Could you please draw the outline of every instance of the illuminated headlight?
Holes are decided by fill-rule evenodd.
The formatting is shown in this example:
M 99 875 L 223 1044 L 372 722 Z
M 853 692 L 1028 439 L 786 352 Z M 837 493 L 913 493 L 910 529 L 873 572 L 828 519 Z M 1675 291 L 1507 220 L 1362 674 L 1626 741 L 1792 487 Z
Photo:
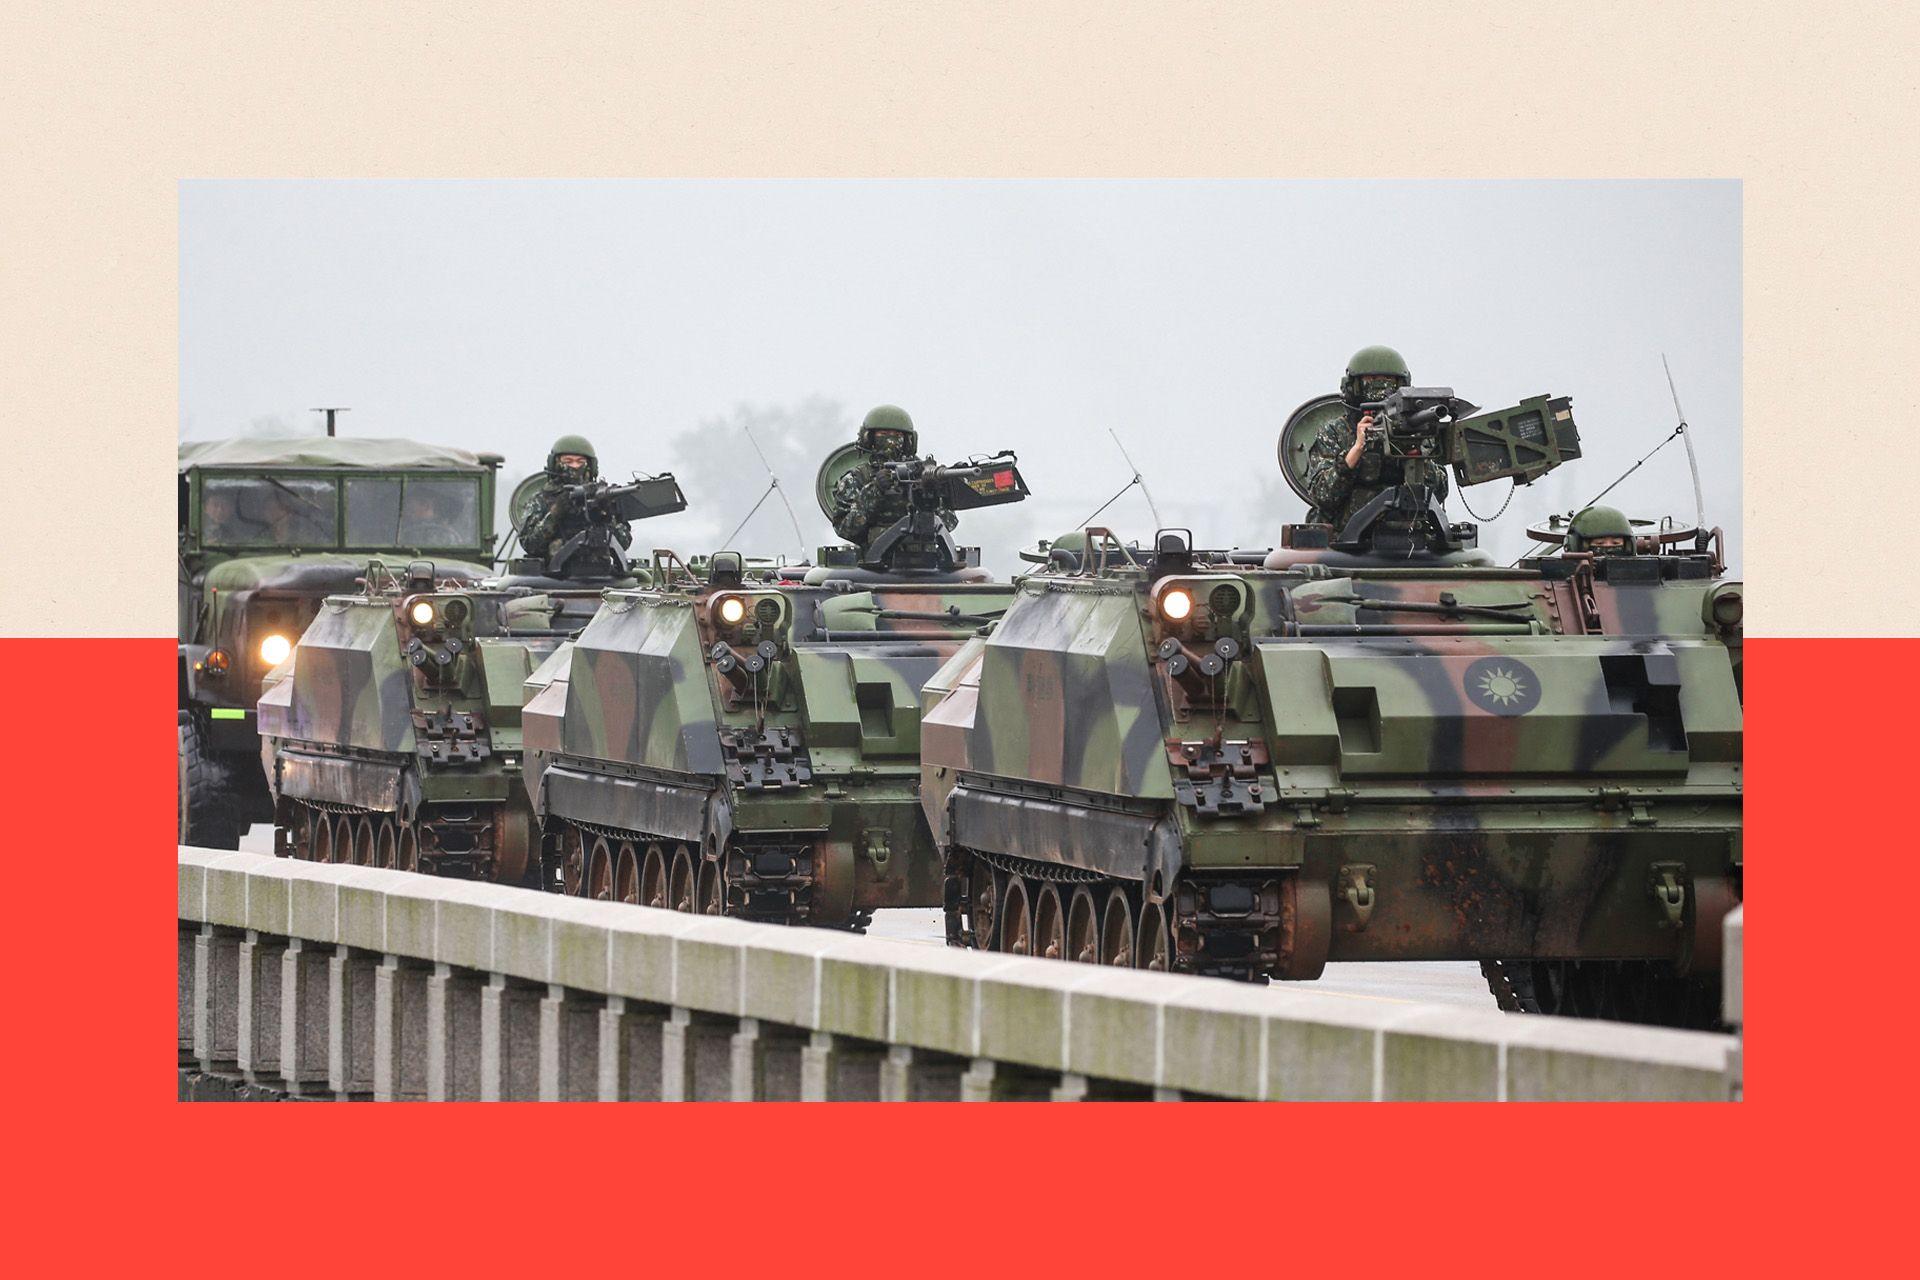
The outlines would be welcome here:
M 721 622 L 728 626 L 735 626 L 742 622 L 746 615 L 746 603 L 743 598 L 736 596 L 726 596 L 717 604 L 717 614 Z
M 1191 593 L 1181 588 L 1172 588 L 1162 593 L 1159 599 L 1159 608 L 1163 617 L 1169 621 L 1176 622 L 1184 621 L 1191 615 L 1194 603 Z
M 412 622 L 417 626 L 425 627 L 433 623 L 435 616 L 434 605 L 429 601 L 423 600 L 415 603 L 411 608 L 410 615 Z
M 291 641 L 285 636 L 277 633 L 269 635 L 263 639 L 259 647 L 259 655 L 263 663 L 269 666 L 276 666 L 286 659 L 292 648 Z

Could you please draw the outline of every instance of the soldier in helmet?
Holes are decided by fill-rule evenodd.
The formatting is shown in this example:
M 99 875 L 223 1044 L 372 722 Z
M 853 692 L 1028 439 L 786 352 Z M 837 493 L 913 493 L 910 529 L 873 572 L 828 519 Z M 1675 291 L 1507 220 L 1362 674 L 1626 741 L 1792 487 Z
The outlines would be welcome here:
M 1423 484 L 1443 500 L 1449 490 L 1445 468 L 1430 460 L 1410 461 L 1386 457 L 1372 410 L 1362 409 L 1412 382 L 1408 368 L 1400 353 L 1386 346 L 1369 346 L 1353 354 L 1339 387 L 1346 414 L 1322 428 L 1309 453 L 1306 487 L 1314 506 L 1308 521 L 1330 524 L 1339 532 L 1353 514 L 1379 493 L 1398 484 Z
M 1595 556 L 1630 556 L 1635 554 L 1634 537 L 1630 521 L 1620 510 L 1604 506 L 1590 506 L 1577 514 L 1569 524 L 1563 547 L 1565 552 L 1585 552 Z
M 895 405 L 880 405 L 867 414 L 856 437 L 861 459 L 839 479 L 833 491 L 840 512 L 833 525 L 839 536 L 860 548 L 863 562 L 872 542 L 909 512 L 907 497 L 887 467 L 888 463 L 914 460 L 917 452 L 917 432 L 908 413 Z M 949 532 L 958 525 L 957 517 L 953 511 L 941 510 L 939 518 Z
M 591 443 L 583 436 L 569 434 L 556 439 L 548 456 L 546 470 L 547 480 L 530 505 L 530 515 L 521 530 L 521 540 L 528 554 L 547 560 L 559 546 L 585 528 L 590 521 L 586 510 L 570 491 L 571 487 L 587 484 L 598 477 L 597 456 Z M 631 529 L 627 520 L 612 520 L 612 536 L 623 550 L 631 544 Z

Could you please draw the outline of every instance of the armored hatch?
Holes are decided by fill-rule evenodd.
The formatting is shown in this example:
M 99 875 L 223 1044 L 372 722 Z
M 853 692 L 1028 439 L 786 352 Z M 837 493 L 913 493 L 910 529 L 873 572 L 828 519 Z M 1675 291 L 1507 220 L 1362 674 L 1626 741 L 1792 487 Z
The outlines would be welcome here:
M 818 505 L 831 523 L 841 515 L 842 505 L 835 496 L 835 490 L 842 478 L 858 465 L 862 453 L 857 443 L 849 442 L 837 448 L 826 457 L 816 475 L 816 497 Z
M 1293 411 L 1286 420 L 1279 435 L 1277 451 L 1281 471 L 1289 487 L 1305 502 L 1312 505 L 1306 486 L 1311 447 L 1322 429 L 1330 423 L 1345 418 L 1345 404 L 1337 393 L 1328 393 L 1308 400 Z

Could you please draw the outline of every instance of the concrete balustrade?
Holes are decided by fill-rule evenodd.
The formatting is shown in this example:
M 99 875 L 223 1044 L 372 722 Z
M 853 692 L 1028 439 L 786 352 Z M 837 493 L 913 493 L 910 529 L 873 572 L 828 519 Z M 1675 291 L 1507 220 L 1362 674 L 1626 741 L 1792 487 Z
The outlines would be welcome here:
M 1739 1088 L 1733 1036 L 1517 1016 L 1453 1007 L 1351 999 L 1299 989 L 1117 970 L 690 915 L 395 872 L 181 848 L 179 855 L 181 1095 L 338 1099 L 986 1100 L 1229 1099 L 1726 1099 Z

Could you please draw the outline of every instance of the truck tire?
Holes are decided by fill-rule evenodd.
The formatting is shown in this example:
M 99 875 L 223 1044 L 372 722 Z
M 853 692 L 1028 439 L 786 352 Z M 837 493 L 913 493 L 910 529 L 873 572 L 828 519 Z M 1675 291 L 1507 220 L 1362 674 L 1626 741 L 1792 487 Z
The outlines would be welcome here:
M 206 750 L 202 729 L 191 713 L 181 712 L 178 721 L 179 749 L 179 844 L 199 847 L 238 850 L 240 832 L 237 811 L 237 798 L 229 793 L 223 769 Z

